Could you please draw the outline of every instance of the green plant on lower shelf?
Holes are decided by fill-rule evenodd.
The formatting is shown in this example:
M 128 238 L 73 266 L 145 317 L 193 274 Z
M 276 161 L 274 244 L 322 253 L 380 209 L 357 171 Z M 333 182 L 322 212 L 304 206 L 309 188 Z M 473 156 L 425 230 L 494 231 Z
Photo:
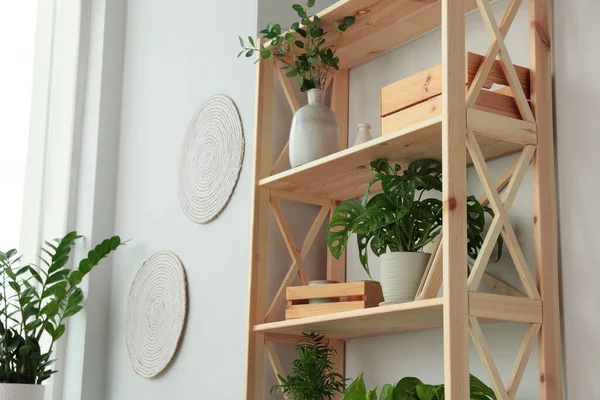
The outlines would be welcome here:
M 351 234 L 356 233 L 361 264 L 369 276 L 368 247 L 377 257 L 387 252 L 413 252 L 420 251 L 440 234 L 442 227 L 443 206 L 442 201 L 424 195 L 429 192 L 433 193 L 442 191 L 442 165 L 438 160 L 426 159 L 413 161 L 403 173 L 400 165 L 390 166 L 386 160 L 378 159 L 368 164 L 374 175 L 367 187 L 362 201 L 355 199 L 346 200 L 337 207 L 330 222 L 327 237 L 328 246 L 332 255 L 339 259 L 346 247 Z M 483 235 L 485 224 L 485 214 L 494 215 L 492 209 L 483 205 L 473 196 L 467 196 L 467 255 L 475 260 L 483 243 Z M 382 192 L 369 198 L 374 184 L 381 184 Z M 498 259 L 501 255 L 502 241 L 499 237 Z
M 117 235 L 105 240 L 88 252 L 87 257 L 80 261 L 77 268 L 70 269 L 68 263 L 73 245 L 77 239 L 82 238 L 72 231 L 62 238 L 45 242 L 39 255 L 40 265 L 22 265 L 16 249 L 0 253 L 0 383 L 40 384 L 56 372 L 51 367 L 55 360 L 50 359 L 55 342 L 65 333 L 65 321 L 83 309 L 83 293 L 79 286 L 83 278 L 108 255 L 123 244 Z M 48 340 L 44 340 L 44 335 L 48 335 Z
M 337 353 L 336 349 L 330 346 L 324 336 L 314 333 L 303 333 L 302 337 L 295 346 L 299 357 L 293 363 L 292 373 L 285 377 L 277 374 L 280 384 L 272 387 L 271 392 L 279 390 L 288 398 L 299 400 L 331 400 L 344 390 L 345 380 L 340 374 L 334 371 L 334 364 L 333 360 Z
M 444 384 L 434 385 L 425 384 L 417 378 L 411 377 L 404 378 L 394 385 L 386 384 L 382 388 L 378 398 L 377 394 L 378 388 L 367 391 L 362 374 L 345 390 L 342 400 L 444 400 Z M 476 377 L 470 374 L 470 396 L 471 400 L 497 400 L 493 390 Z

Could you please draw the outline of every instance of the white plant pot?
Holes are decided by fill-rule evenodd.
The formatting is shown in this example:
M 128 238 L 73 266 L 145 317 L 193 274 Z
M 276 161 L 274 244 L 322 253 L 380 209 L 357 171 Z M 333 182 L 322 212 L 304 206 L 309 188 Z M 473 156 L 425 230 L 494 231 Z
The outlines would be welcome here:
M 319 89 L 312 89 L 308 91 L 308 104 L 297 111 L 294 115 L 291 126 L 289 144 L 289 159 L 292 167 L 296 167 L 318 159 L 334 153 L 339 150 L 339 127 L 338 118 L 332 110 L 325 105 L 326 92 Z
M 319 298 L 315 299 L 310 299 L 308 300 L 308 304 L 322 304 L 335 302 L 338 301 L 334 298 Z M 316 280 L 314 281 L 310 281 L 308 284 L 309 287 L 328 285 L 338 283 L 340 283 L 336 281 L 320 280 Z
M 381 284 L 384 297 L 386 303 L 397 303 L 413 301 L 415 297 L 430 257 L 430 253 L 410 252 L 391 252 L 382 254 L 380 258 Z
M 0 400 L 44 400 L 45 386 L 41 385 L 23 384 L 12 384 L 0 383 Z

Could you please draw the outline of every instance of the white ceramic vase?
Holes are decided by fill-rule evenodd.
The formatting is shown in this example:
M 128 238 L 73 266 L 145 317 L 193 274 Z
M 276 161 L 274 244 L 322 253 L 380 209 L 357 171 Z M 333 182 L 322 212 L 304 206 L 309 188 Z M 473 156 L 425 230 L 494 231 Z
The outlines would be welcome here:
M 384 297 L 385 303 L 399 303 L 413 301 L 415 297 L 430 257 L 430 253 L 412 252 L 391 252 L 380 255 L 381 284 Z
M 334 153 L 339 150 L 339 125 L 337 116 L 325 103 L 326 92 L 320 89 L 312 89 L 308 91 L 308 105 L 301 108 L 294 115 L 291 126 L 289 144 L 289 157 L 291 166 L 296 167 L 318 159 Z
M 353 143 L 353 147 L 367 142 L 373 139 L 371 133 L 371 125 L 367 123 L 362 123 L 357 125 L 357 135 L 355 140 Z
M 45 386 L 41 385 L 23 384 L 10 384 L 2 383 L 0 386 L 0 399 L 5 400 L 44 400 Z

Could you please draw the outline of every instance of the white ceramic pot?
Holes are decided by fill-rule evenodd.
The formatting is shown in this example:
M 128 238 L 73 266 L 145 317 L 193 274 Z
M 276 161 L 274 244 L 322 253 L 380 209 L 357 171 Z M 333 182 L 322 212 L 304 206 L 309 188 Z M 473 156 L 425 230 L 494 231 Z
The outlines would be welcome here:
M 308 302 L 310 304 L 320 304 L 336 302 L 336 299 L 332 298 L 319 298 L 315 299 L 309 299 Z M 308 284 L 309 287 L 319 286 L 326 285 L 334 284 L 339 282 L 335 281 L 321 280 L 317 280 L 313 281 L 310 281 Z
M 319 89 L 312 89 L 308 91 L 308 105 L 301 108 L 294 115 L 291 126 L 289 144 L 289 157 L 291 166 L 296 167 L 318 159 L 334 153 L 339 150 L 339 125 L 337 116 L 325 103 L 326 92 Z
M 413 301 L 415 297 L 430 257 L 430 253 L 412 252 L 391 252 L 380 255 L 381 284 L 384 297 L 386 303 L 396 303 Z
M 45 386 L 41 385 L 23 384 L 10 384 L 0 383 L 0 399 L 5 400 L 44 400 Z

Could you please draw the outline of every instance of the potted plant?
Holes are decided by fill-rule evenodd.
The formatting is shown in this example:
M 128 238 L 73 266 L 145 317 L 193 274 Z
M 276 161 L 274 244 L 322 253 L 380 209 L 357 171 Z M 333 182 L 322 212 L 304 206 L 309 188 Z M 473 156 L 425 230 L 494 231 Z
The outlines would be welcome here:
M 358 244 L 360 262 L 369 276 L 368 255 L 368 247 L 380 258 L 381 282 L 385 303 L 405 302 L 413 300 L 431 254 L 422 253 L 423 248 L 438 236 L 442 227 L 442 202 L 434 198 L 423 198 L 426 192 L 442 192 L 442 167 L 439 161 L 428 159 L 418 160 L 411 163 L 403 174 L 399 174 L 402 169 L 397 163 L 393 169 L 386 160 L 379 159 L 370 163 L 370 169 L 375 173 L 368 185 L 362 201 L 356 199 L 346 200 L 337 207 L 330 221 L 327 238 L 328 246 L 333 256 L 339 259 L 345 248 L 351 234 L 356 232 Z M 493 215 L 493 211 L 488 207 L 482 206 L 472 195 L 467 200 L 467 221 L 468 255 L 474 260 L 483 242 L 482 236 L 485 223 L 485 213 Z M 380 184 L 383 190 L 369 199 L 371 189 L 376 183 Z
M 444 385 L 433 385 L 423 384 L 419 379 L 412 377 L 402 378 L 396 385 L 387 384 L 383 386 L 379 396 L 379 400 L 444 400 Z M 342 400 L 377 400 L 377 387 L 367 392 L 363 378 L 363 373 L 345 390 Z M 497 400 L 494 391 L 471 373 L 470 378 L 470 391 L 471 399 L 476 400 Z
M 322 27 L 318 15 L 309 15 L 309 9 L 314 6 L 316 0 L 306 0 L 303 5 L 295 4 L 291 6 L 301 20 L 284 29 L 278 24 L 268 24 L 266 28 L 260 31 L 264 43 L 249 36 L 247 44 L 242 37 L 239 38 L 242 49 L 238 56 L 244 54 L 248 57 L 258 54 L 262 60 L 272 59 L 277 66 L 287 71 L 286 75 L 291 78 L 296 78 L 302 92 L 308 92 L 308 105 L 301 108 L 294 115 L 291 127 L 289 145 L 289 157 L 292 168 L 339 151 L 339 126 L 337 117 L 333 111 L 325 105 L 326 90 L 333 77 L 335 71 L 339 69 L 339 59 L 336 55 L 337 44 L 342 35 L 356 20 L 350 15 L 335 23 L 337 34 L 337 43 L 330 47 L 326 38 L 328 34 Z
M 291 374 L 285 377 L 277 374 L 280 384 L 272 387 L 270 391 L 280 390 L 286 398 L 297 400 L 329 400 L 333 399 L 344 390 L 345 379 L 338 373 L 334 372 L 333 358 L 337 355 L 336 348 L 330 347 L 324 336 L 314 333 L 303 333 L 302 337 L 295 346 L 299 357 L 293 363 L 293 368 Z
M 66 331 L 65 321 L 82 310 L 83 293 L 79 286 L 83 279 L 99 262 L 122 244 L 118 235 L 105 240 L 89 252 L 86 257 L 80 261 L 77 268 L 70 269 L 68 265 L 71 250 L 76 240 L 80 238 L 75 231 L 61 238 L 47 242 L 41 247 L 40 265 L 21 265 L 17 250 L 11 250 L 5 253 L 0 252 L 0 399 L 5 400 L 43 400 L 44 396 L 43 382 L 56 372 L 51 368 L 54 361 L 51 357 L 54 344 Z

